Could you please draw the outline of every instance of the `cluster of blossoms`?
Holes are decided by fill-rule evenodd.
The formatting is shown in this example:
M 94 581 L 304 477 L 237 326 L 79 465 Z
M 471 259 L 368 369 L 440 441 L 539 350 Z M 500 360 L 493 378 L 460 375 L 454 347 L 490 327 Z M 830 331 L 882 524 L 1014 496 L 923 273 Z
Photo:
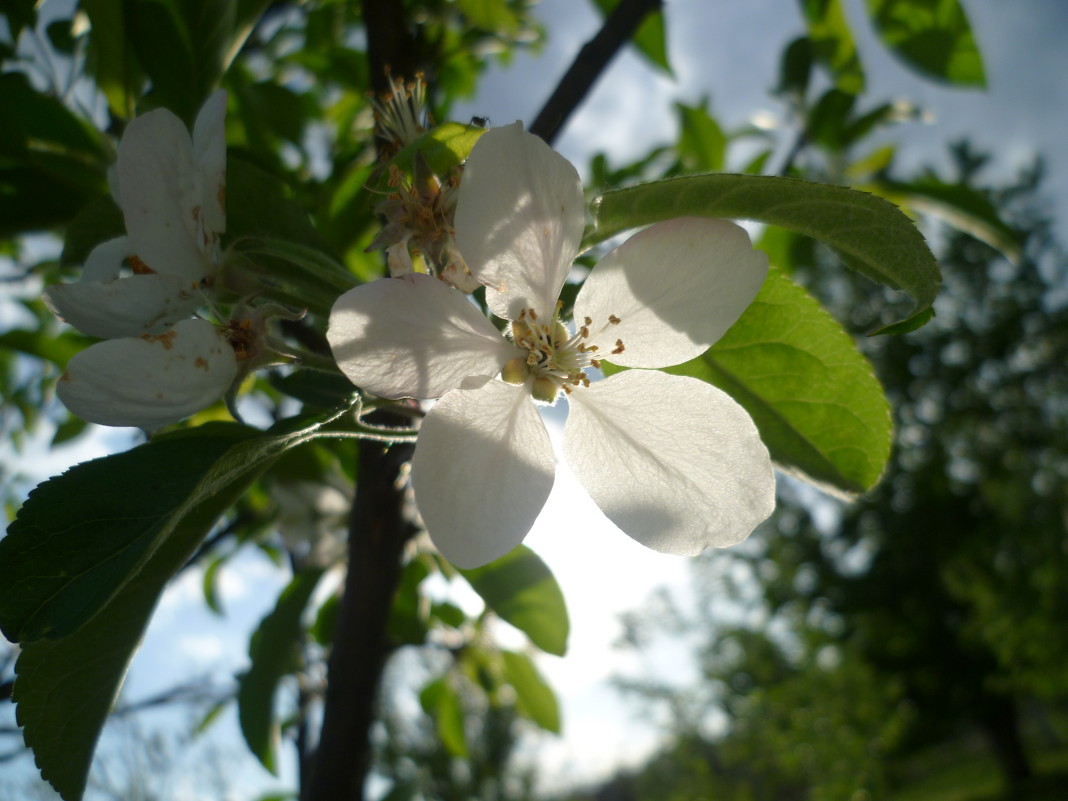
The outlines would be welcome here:
M 554 482 L 556 459 L 536 404 L 567 397 L 570 412 L 564 429 L 564 454 L 571 468 L 607 517 L 638 542 L 660 551 L 686 555 L 739 542 L 770 514 L 774 504 L 774 476 L 769 456 L 749 415 L 727 394 L 700 380 L 656 371 L 698 357 L 730 327 L 754 298 L 766 274 L 767 261 L 738 226 L 721 220 L 684 218 L 653 225 L 605 256 L 589 274 L 574 303 L 574 329 L 561 320 L 559 296 L 578 251 L 585 223 L 581 181 L 571 164 L 517 124 L 486 132 L 471 152 L 458 193 L 454 236 L 474 279 L 485 286 L 488 309 L 507 323 L 504 336 L 465 294 L 429 276 L 414 274 L 382 279 L 344 293 L 332 310 L 328 338 L 339 366 L 357 386 L 385 398 L 438 399 L 424 419 L 410 471 L 416 502 L 432 540 L 449 560 L 462 567 L 477 567 L 505 554 L 522 541 L 545 503 Z M 594 381 L 603 361 L 634 369 Z
M 360 388 L 383 398 L 435 400 L 422 423 L 410 473 L 416 503 L 437 548 L 458 567 L 479 567 L 507 553 L 522 541 L 546 502 L 555 479 L 555 455 L 537 406 L 568 398 L 562 448 L 568 464 L 606 516 L 634 539 L 658 551 L 687 555 L 741 541 L 770 514 L 775 501 L 771 460 L 748 413 L 724 392 L 702 381 L 658 370 L 696 358 L 717 341 L 751 303 L 766 276 L 767 260 L 733 222 L 685 217 L 652 225 L 603 257 L 586 278 L 574 302 L 573 325 L 563 320 L 560 295 L 580 246 L 585 223 L 582 184 L 573 166 L 517 123 L 482 134 L 460 174 L 439 181 L 417 153 L 411 180 L 390 164 L 390 191 L 377 209 L 386 221 L 372 248 L 385 248 L 392 275 L 342 294 L 332 310 L 327 336 L 338 366 Z M 99 245 L 89 254 L 80 281 L 48 288 L 44 300 L 55 313 L 85 333 L 103 339 L 71 359 L 56 391 L 70 410 L 87 421 L 155 429 L 188 416 L 233 391 L 243 376 L 269 358 L 264 316 L 283 310 L 238 303 L 226 318 L 217 312 L 222 263 L 219 240 L 225 229 L 225 94 L 217 91 L 201 109 L 191 136 L 179 119 L 162 108 L 132 120 L 120 143 L 109 185 L 125 221 L 126 235 Z M 417 81 L 378 105 L 379 126 L 395 150 L 424 132 Z M 484 286 L 487 309 L 502 321 L 503 334 L 467 294 Z M 604 363 L 631 369 L 600 379 Z M 195 316 L 205 306 L 221 324 Z
M 45 304 L 58 316 L 86 334 L 104 339 L 71 358 L 56 391 L 66 406 L 82 419 L 106 425 L 135 426 L 151 430 L 183 419 L 223 397 L 264 355 L 264 317 L 239 304 L 233 315 L 220 326 L 194 315 L 202 306 L 214 307 L 221 262 L 220 237 L 225 231 L 225 129 L 226 93 L 219 90 L 209 98 L 197 116 L 192 135 L 175 115 L 166 109 L 153 110 L 131 121 L 120 142 L 116 164 L 109 173 L 110 190 L 123 215 L 126 235 L 104 242 L 90 252 L 78 282 L 50 286 L 44 293 Z

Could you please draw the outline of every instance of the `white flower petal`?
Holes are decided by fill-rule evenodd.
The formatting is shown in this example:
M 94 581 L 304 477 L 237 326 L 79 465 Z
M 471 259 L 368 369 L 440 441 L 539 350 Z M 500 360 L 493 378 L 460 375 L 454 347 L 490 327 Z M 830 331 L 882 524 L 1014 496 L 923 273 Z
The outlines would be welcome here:
M 197 175 L 202 182 L 201 193 L 201 219 L 207 231 L 216 234 L 225 233 L 225 182 L 226 160 L 225 123 L 227 96 L 225 90 L 217 90 L 204 103 L 195 121 L 192 140 L 194 157 L 197 168 Z
M 413 460 L 411 476 L 416 502 L 432 540 L 446 558 L 460 568 L 479 567 L 509 552 L 523 540 L 544 505 L 554 482 L 555 464 L 549 436 L 526 388 L 490 379 L 471 389 L 461 389 L 448 393 L 430 410 L 421 428 Z
M 476 376 L 494 377 L 517 352 L 471 302 L 468 297 L 438 280 L 425 275 L 415 274 L 399 278 L 384 278 L 346 292 L 337 301 L 331 313 L 327 335 L 335 359 L 342 370 L 357 386 L 384 397 L 437 398 L 460 385 L 465 378 Z
M 768 453 L 746 411 L 722 391 L 696 379 L 633 369 L 569 394 L 570 409 L 564 432 L 565 459 L 606 516 L 635 540 L 658 551 L 681 555 L 694 555 L 709 547 L 723 547 L 742 541 L 774 508 L 774 474 Z
M 79 281 L 92 281 L 105 282 L 119 278 L 124 261 L 131 256 L 136 255 L 132 244 L 127 236 L 122 236 L 100 243 L 90 251 L 82 270 Z
M 506 319 L 515 320 L 521 309 L 529 306 L 546 319 L 554 313 L 559 292 L 578 250 L 584 227 L 583 187 L 574 167 L 539 138 L 523 131 L 519 123 L 488 131 L 478 140 L 467 161 L 459 190 L 455 220 L 456 239 L 464 259 L 475 278 L 487 286 L 487 302 L 492 312 Z
M 144 333 L 159 333 L 176 322 L 190 317 L 205 302 L 198 287 L 188 285 L 184 279 L 164 275 L 152 274 L 131 276 L 104 282 L 86 281 L 50 286 L 43 294 L 44 303 L 57 316 L 87 335 L 106 339 L 138 336 Z
M 121 204 L 127 231 L 138 257 L 150 268 L 158 273 L 177 276 L 196 282 L 214 269 L 206 260 L 198 244 L 199 199 L 190 136 L 183 123 L 167 109 L 156 109 L 133 120 L 124 134 L 118 149 L 117 173 Z
M 223 331 L 203 320 L 185 320 L 161 335 L 109 340 L 96 344 L 73 356 L 57 385 L 57 394 L 71 412 L 84 420 L 110 426 L 133 426 L 151 430 L 184 419 L 214 402 L 225 394 L 238 374 L 237 358 Z
M 654 225 L 638 233 L 604 257 L 590 273 L 576 300 L 574 314 L 578 325 L 591 318 L 589 344 L 597 344 L 599 355 L 617 365 L 652 368 L 679 364 L 700 355 L 732 326 L 756 296 L 768 270 L 767 255 L 753 248 L 745 230 L 728 221 L 704 218 L 678 218 Z M 614 355 L 621 341 L 623 352 Z M 620 322 L 609 323 L 610 315 Z

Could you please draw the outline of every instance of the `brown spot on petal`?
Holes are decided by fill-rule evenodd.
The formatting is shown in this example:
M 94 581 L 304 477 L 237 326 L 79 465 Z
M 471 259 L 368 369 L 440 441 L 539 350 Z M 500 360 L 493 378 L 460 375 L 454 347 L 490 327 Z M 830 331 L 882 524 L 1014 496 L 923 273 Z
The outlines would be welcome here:
M 206 371 L 209 370 L 209 363 L 202 357 L 198 357 L 195 361 L 195 366 L 202 369 Z
M 64 372 L 57 381 L 62 382 L 68 382 L 72 380 L 68 373 Z
M 155 274 L 154 270 L 150 268 L 147 264 L 136 255 L 132 255 L 127 258 L 132 271 L 135 275 L 140 275 Z
M 158 335 L 146 334 L 141 334 L 139 338 L 151 342 L 158 342 L 167 350 L 172 349 L 177 335 L 176 331 L 172 329 Z

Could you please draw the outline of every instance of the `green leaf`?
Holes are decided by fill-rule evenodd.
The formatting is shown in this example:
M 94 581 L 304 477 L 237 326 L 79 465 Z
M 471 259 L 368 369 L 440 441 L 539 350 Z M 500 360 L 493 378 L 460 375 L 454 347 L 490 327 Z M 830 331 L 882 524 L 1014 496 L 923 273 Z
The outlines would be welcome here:
M 85 204 L 99 196 L 106 190 L 103 146 L 95 130 L 67 109 L 59 100 L 34 89 L 24 74 L 12 72 L 0 75 L 0 107 L 5 110 L 4 123 L 0 128 L 0 237 L 37 229 L 67 224 Z
M 748 410 L 775 462 L 838 494 L 851 495 L 871 489 L 881 477 L 890 454 L 892 427 L 888 401 L 870 365 L 838 323 L 803 289 L 778 270 L 773 268 L 754 302 L 723 338 L 698 359 L 664 370 L 670 373 L 692 376 L 720 387 Z
M 812 40 L 807 36 L 802 36 L 791 42 L 784 51 L 780 63 L 780 77 L 776 93 L 786 95 L 792 95 L 798 99 L 803 98 L 807 92 L 811 73 L 814 54 Z
M 93 618 L 124 585 L 132 580 L 177 527 L 233 486 L 242 486 L 284 451 L 316 437 L 321 426 L 337 414 L 312 421 L 282 421 L 266 433 L 237 424 L 215 423 L 174 433 L 128 451 L 78 465 L 61 476 L 51 478 L 33 490 L 0 544 L 0 628 L 11 642 L 66 636 Z M 215 518 L 204 521 L 202 535 L 209 530 Z
M 250 473 L 242 480 L 219 486 L 175 526 L 169 537 L 84 625 L 66 636 L 23 644 L 16 666 L 17 676 L 13 690 L 18 725 L 23 726 L 25 742 L 33 751 L 41 774 L 68 801 L 76 801 L 82 796 L 97 739 L 114 702 L 129 663 L 142 638 L 153 611 L 169 579 L 188 561 L 217 517 L 234 502 L 254 476 Z M 115 500 L 114 488 L 108 483 L 106 470 L 96 491 Z M 5 598 L 11 594 L 12 583 L 7 579 L 0 579 Z M 242 437 L 236 431 L 217 437 L 232 442 Z M 194 437 L 191 445 L 211 448 L 210 443 Z M 10 533 L 0 544 L 2 548 L 15 536 Z M 81 465 L 68 472 L 68 477 L 87 465 Z M 9 568 L 5 547 L 4 570 Z M 62 562 L 62 553 L 53 556 Z
M 464 161 L 479 138 L 486 132 L 485 128 L 450 122 L 436 127 L 398 152 L 392 159 L 393 163 L 409 174 L 413 173 L 415 152 L 421 152 L 432 172 L 439 176 L 445 175 Z M 384 171 L 379 181 L 379 188 L 386 189 L 388 176 Z
M 86 13 L 91 24 L 86 62 L 86 72 L 93 76 L 99 89 L 103 92 L 113 113 L 124 119 L 133 116 L 134 104 L 143 80 L 143 74 L 134 57 L 133 49 L 126 37 L 126 19 L 123 7 L 123 0 L 82 0 L 80 6 Z
M 427 685 L 420 694 L 420 703 L 425 712 L 434 718 L 438 736 L 448 752 L 456 757 L 466 757 L 468 753 L 464 723 L 464 716 L 460 700 L 448 681 L 448 676 L 444 676 Z
M 127 30 L 127 39 L 152 83 L 152 103 L 170 109 L 188 124 L 193 121 L 202 103 L 216 86 L 223 70 L 233 36 L 236 17 L 236 0 L 153 0 L 149 2 L 127 2 L 123 5 Z
M 124 235 L 126 231 L 122 213 L 109 194 L 95 199 L 82 208 L 68 227 L 65 233 L 63 250 L 59 262 L 64 265 L 80 265 L 84 263 L 95 246 L 107 240 Z
M 813 56 L 829 70 L 837 88 L 849 94 L 857 95 L 863 92 L 865 85 L 865 78 L 853 37 L 840 0 L 799 0 L 808 26 Z
M 632 41 L 640 53 L 648 59 L 650 63 L 659 68 L 669 75 L 674 75 L 668 59 L 665 28 L 663 12 L 655 11 L 648 14 L 640 24 L 633 37 Z M 619 0 L 593 0 L 604 16 L 606 15 L 619 4 Z
M 419 586 L 430 573 L 427 563 L 420 559 L 413 559 L 404 566 L 391 609 L 387 630 L 389 638 L 394 644 L 420 644 L 425 641 L 427 632 L 427 620 L 419 590 Z
M 841 149 L 848 143 L 846 133 L 856 99 L 855 95 L 844 92 L 836 88 L 832 88 L 822 95 L 808 112 L 805 127 L 806 137 L 811 141 L 833 151 Z
M 507 555 L 481 568 L 459 571 L 481 597 L 489 608 L 509 623 L 525 633 L 536 646 L 549 653 L 562 656 L 566 651 L 570 622 L 562 593 L 550 570 L 536 554 L 525 546 L 519 546 Z
M 229 558 L 229 554 L 225 554 L 211 560 L 204 572 L 202 583 L 202 590 L 205 602 L 211 611 L 222 617 L 225 613 L 220 601 L 217 590 L 218 576 L 220 570 Z
M 93 343 L 93 339 L 71 331 L 67 331 L 57 335 L 45 328 L 40 328 L 35 330 L 13 329 L 0 334 L 0 348 L 26 354 L 52 363 L 61 368 L 65 367 L 69 359 L 76 353 Z
M 750 219 L 780 226 L 820 240 L 839 252 L 850 266 L 876 281 L 907 292 L 913 298 L 915 306 L 908 318 L 872 333 L 902 333 L 925 323 L 933 313 L 931 308 L 941 283 L 940 268 L 925 241 L 910 219 L 892 204 L 874 195 L 843 187 L 768 176 L 722 174 L 673 178 L 606 193 L 596 200 L 593 209 L 595 228 L 584 244 L 593 245 L 627 229 L 681 216 L 702 216 Z
M 876 188 L 891 200 L 920 213 L 929 214 L 961 231 L 969 234 L 999 251 L 1011 262 L 1017 263 L 1023 254 L 1017 233 L 1001 219 L 997 211 L 987 198 L 968 186 L 944 183 L 934 178 L 926 178 L 912 183 L 881 181 Z
M 286 375 L 271 373 L 268 378 L 271 386 L 283 393 L 300 401 L 307 407 L 323 409 L 332 409 L 346 402 L 353 397 L 356 391 L 353 385 L 345 376 L 311 369 L 298 369 Z
M 273 299 L 301 308 L 305 308 L 327 316 L 339 296 L 359 283 L 354 275 L 332 257 L 318 248 L 277 239 L 256 237 L 242 240 L 237 245 L 237 249 L 248 261 L 231 263 L 226 268 L 231 276 L 237 276 L 239 283 L 254 279 L 258 288 Z
M 543 729 L 555 733 L 560 733 L 560 723 L 559 706 L 555 693 L 539 672 L 530 657 L 524 654 L 507 651 L 501 651 L 505 677 L 516 693 L 516 709 L 518 713 L 529 719 Z
M 443 603 L 432 603 L 430 609 L 430 616 L 445 625 L 457 629 L 464 625 L 468 620 L 467 616 L 461 608 L 451 603 L 445 602 Z
M 332 644 L 338 616 L 340 597 L 337 593 L 327 598 L 318 609 L 314 620 L 309 630 L 315 641 L 320 645 L 328 647 Z
M 2 7 L 3 14 L 6 19 L 12 40 L 16 43 L 23 28 L 34 28 L 36 24 L 36 0 L 6 0 Z
M 674 104 L 679 116 L 680 132 L 677 148 L 680 159 L 685 169 L 692 172 L 712 172 L 722 170 L 725 161 L 727 138 L 716 120 L 707 111 L 707 99 L 700 106 L 690 107 L 680 103 Z
M 50 446 L 54 448 L 62 443 L 70 441 L 78 437 L 88 428 L 89 424 L 79 418 L 71 416 L 58 425 L 51 441 Z
M 457 0 L 457 4 L 471 26 L 485 31 L 509 35 L 513 35 L 519 30 L 520 24 L 518 17 L 508 6 L 507 0 Z
M 251 638 L 249 652 L 251 668 L 239 677 L 237 698 L 239 719 L 242 733 L 251 751 L 271 773 L 277 774 L 277 746 L 279 739 L 279 727 L 274 714 L 274 699 L 280 681 L 299 666 L 299 647 L 303 630 L 301 619 L 309 601 L 324 571 L 316 567 L 296 574 L 281 594 L 273 611 L 265 616 Z
M 959 86 L 986 87 L 986 81 L 982 59 L 964 9 L 957 0 L 867 0 L 867 5 L 877 30 L 885 45 L 908 66 L 924 76 Z
M 330 259 L 326 254 L 328 249 L 309 219 L 308 212 L 293 198 L 290 189 L 283 180 L 253 163 L 230 153 L 227 160 L 226 210 L 227 214 L 227 243 L 244 238 L 254 238 L 273 243 L 278 247 L 298 248 L 302 246 L 317 252 L 320 260 Z

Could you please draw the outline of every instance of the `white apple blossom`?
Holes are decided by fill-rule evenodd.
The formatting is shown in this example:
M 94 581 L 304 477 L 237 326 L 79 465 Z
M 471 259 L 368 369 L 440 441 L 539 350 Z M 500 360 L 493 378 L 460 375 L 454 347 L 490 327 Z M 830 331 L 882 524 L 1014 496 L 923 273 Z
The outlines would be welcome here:
M 101 243 L 90 253 L 78 282 L 48 287 L 43 296 L 51 311 L 86 334 L 105 339 L 72 357 L 57 386 L 57 394 L 71 412 L 88 421 L 112 426 L 135 426 L 151 430 L 182 419 L 220 399 L 249 368 L 261 348 L 262 318 L 242 313 L 220 327 L 192 315 L 209 302 L 220 259 L 219 237 L 225 230 L 225 92 L 219 90 L 208 99 L 198 115 L 191 135 L 182 122 L 167 109 L 156 109 L 131 121 L 119 143 L 117 161 L 109 175 L 112 194 L 123 215 L 127 235 Z
M 44 292 L 45 303 L 55 314 L 88 335 L 103 338 L 126 337 L 160 332 L 179 320 L 188 318 L 207 301 L 203 290 L 210 288 L 219 267 L 219 238 L 225 230 L 225 130 L 226 92 L 219 90 L 208 99 L 198 115 L 192 137 L 180 119 L 167 109 L 156 109 L 132 120 L 119 143 L 117 161 L 109 177 L 113 197 L 123 214 L 127 235 L 102 243 L 91 252 L 78 282 L 52 286 Z M 127 263 L 132 274 L 124 275 Z
M 625 367 L 656 368 L 678 364 L 700 355 L 730 327 L 754 298 L 767 271 L 767 261 L 738 226 L 722 220 L 682 218 L 653 225 L 605 256 L 590 273 L 575 302 L 576 331 L 570 332 L 559 318 L 558 297 L 578 250 L 584 226 L 582 185 L 573 166 L 517 124 L 487 132 L 472 150 L 461 185 L 456 216 L 456 240 L 474 276 L 485 285 L 489 310 L 510 323 L 506 339 L 462 293 L 422 275 L 382 279 L 347 292 L 333 308 L 328 335 L 337 363 L 355 384 L 382 397 L 440 398 L 423 420 L 410 473 L 416 501 L 432 540 L 447 558 L 463 568 L 485 564 L 519 545 L 541 510 L 554 482 L 554 452 L 534 401 L 552 402 L 562 389 L 570 404 L 563 445 L 567 462 L 607 517 L 638 542 L 662 552 L 689 555 L 739 542 L 769 515 L 774 505 L 774 476 L 769 456 L 748 413 L 723 391 L 696 379 L 649 370 L 629 370 L 599 381 L 590 373 L 605 360 Z

